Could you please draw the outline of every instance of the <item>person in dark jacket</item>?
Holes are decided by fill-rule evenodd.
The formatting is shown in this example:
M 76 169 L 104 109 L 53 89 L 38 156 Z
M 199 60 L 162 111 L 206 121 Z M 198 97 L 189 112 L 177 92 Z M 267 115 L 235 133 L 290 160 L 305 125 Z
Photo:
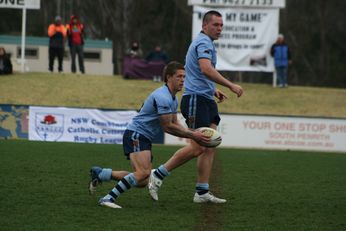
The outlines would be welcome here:
M 161 62 L 168 63 L 168 58 L 167 54 L 163 51 L 160 45 L 156 45 L 153 51 L 152 51 L 147 55 L 146 60 L 150 62 Z
M 291 51 L 287 44 L 286 43 L 282 34 L 279 34 L 279 35 L 276 42 L 272 45 L 271 50 L 271 55 L 274 59 L 274 63 L 278 80 L 278 86 L 281 87 L 287 87 L 287 75 L 288 67 L 292 62 L 291 55 Z
M 79 67 L 80 72 L 84 74 L 85 73 L 84 60 L 84 52 L 83 50 L 84 40 L 83 36 L 84 32 L 84 26 L 80 21 L 78 17 L 72 14 L 71 18 L 70 23 L 66 25 L 68 40 L 68 44 L 70 48 L 71 60 L 71 72 L 74 73 L 76 72 L 76 54 L 78 55 L 78 59 Z
M 63 71 L 63 64 L 64 48 L 66 37 L 66 31 L 65 27 L 62 23 L 62 20 L 60 16 L 56 16 L 55 21 L 54 23 L 50 24 L 48 28 L 49 44 L 49 71 L 53 72 L 54 60 L 56 56 L 58 59 L 58 71 L 61 72 Z
M 143 54 L 142 49 L 140 47 L 139 42 L 136 41 L 132 42 L 131 47 L 131 48 L 127 50 L 126 55 L 127 55 L 132 58 L 142 58 Z
M 0 47 L 0 75 L 12 74 L 13 70 L 12 69 L 12 64 L 10 59 L 7 55 L 5 50 L 4 47 Z

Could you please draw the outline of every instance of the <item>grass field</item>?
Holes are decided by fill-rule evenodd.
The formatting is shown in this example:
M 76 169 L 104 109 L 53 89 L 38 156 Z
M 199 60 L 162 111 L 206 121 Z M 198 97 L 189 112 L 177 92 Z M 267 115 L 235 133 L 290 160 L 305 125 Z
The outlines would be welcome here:
M 120 76 L 104 76 L 61 74 L 35 73 L 27 73 L 1 77 L 0 86 L 0 104 L 17 104 L 47 106 L 88 107 L 95 108 L 138 109 L 142 104 L 144 100 L 151 91 L 163 84 L 150 81 L 138 80 L 125 80 Z M 346 118 L 346 89 L 340 89 L 290 86 L 286 89 L 274 88 L 270 85 L 266 84 L 251 84 L 241 83 L 244 90 L 244 95 L 238 99 L 226 89 L 222 88 L 230 98 L 223 103 L 219 104 L 220 112 L 227 113 L 255 114 L 274 115 L 286 115 Z
M 46 142 L 32 142 L 21 140 L 0 140 L 0 180 L 1 184 L 0 191 L 0 231 L 27 230 L 93 230 L 243 230 L 318 230 L 325 231 L 346 230 L 346 155 L 333 153 L 272 151 L 257 150 L 218 149 L 218 155 L 214 167 L 214 174 L 211 180 L 212 187 L 216 193 L 228 199 L 228 203 L 221 205 L 205 204 L 201 205 L 192 203 L 196 173 L 194 160 L 175 170 L 166 180 L 160 191 L 160 202 L 151 201 L 146 189 L 133 189 L 121 196 L 117 202 L 124 208 L 115 210 L 97 206 L 97 200 L 114 186 L 110 183 L 105 183 L 100 187 L 95 198 L 87 193 L 88 173 L 91 166 L 96 165 L 117 169 L 130 170 L 129 162 L 123 157 L 121 145 L 102 145 Z M 154 145 L 154 166 L 158 165 L 169 158 L 178 147 Z
M 98 198 L 107 194 L 114 184 L 105 182 L 99 189 L 95 197 L 88 194 L 87 189 L 90 166 L 97 165 L 117 169 L 130 170 L 129 162 L 123 157 L 121 145 L 107 145 L 43 142 L 31 142 L 23 140 L 0 140 L 0 231 L 35 230 L 69 231 L 90 230 L 94 231 L 121 230 L 260 230 L 276 231 L 317 230 L 325 231 L 346 230 L 346 154 L 331 153 L 255 150 L 219 149 L 210 183 L 214 193 L 228 199 L 228 203 L 221 205 L 205 204 L 201 205 L 192 203 L 196 174 L 195 161 L 190 162 L 175 171 L 166 180 L 160 191 L 160 202 L 153 202 L 145 189 L 133 189 L 121 196 L 117 202 L 124 209 L 114 210 L 97 206 Z M 138 109 L 148 93 L 162 84 L 149 81 L 125 80 L 118 76 L 102 76 L 36 73 L 28 73 L 2 77 L 0 83 L 0 104 L 14 104 L 97 108 Z M 298 87 L 291 86 L 287 89 L 273 89 L 270 85 L 260 84 L 242 84 L 245 94 L 238 100 L 233 94 L 228 101 L 219 105 L 221 113 L 290 115 L 346 118 L 346 89 L 341 89 Z M 154 167 L 167 160 L 178 147 L 154 145 Z

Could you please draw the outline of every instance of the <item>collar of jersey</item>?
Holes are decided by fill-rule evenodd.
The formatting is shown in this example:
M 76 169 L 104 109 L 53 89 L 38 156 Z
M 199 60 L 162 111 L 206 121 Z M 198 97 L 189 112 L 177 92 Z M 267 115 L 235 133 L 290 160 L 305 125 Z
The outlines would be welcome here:
M 167 82 L 165 85 L 167 88 L 172 97 L 172 98 L 174 101 L 176 97 L 172 95 L 172 94 L 167 84 Z
M 211 37 L 204 33 L 204 31 L 199 32 L 209 38 L 212 42 L 214 41 Z

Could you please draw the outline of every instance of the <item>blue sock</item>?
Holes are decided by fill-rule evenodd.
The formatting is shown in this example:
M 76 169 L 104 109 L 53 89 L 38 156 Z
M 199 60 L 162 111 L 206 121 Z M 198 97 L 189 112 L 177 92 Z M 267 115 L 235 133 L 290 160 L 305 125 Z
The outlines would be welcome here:
M 103 168 L 101 172 L 98 174 L 98 178 L 103 182 L 106 181 L 110 181 L 111 179 L 112 169 L 109 169 Z
M 197 191 L 198 195 L 202 195 L 208 193 L 209 191 L 209 184 L 207 183 L 197 183 L 196 186 L 196 193 Z
M 165 177 L 170 175 L 170 174 L 164 166 L 165 165 L 162 165 L 154 171 L 154 175 L 161 180 L 163 180 Z
M 120 195 L 128 190 L 132 187 L 138 186 L 137 185 L 137 181 L 135 178 L 133 173 L 131 173 L 127 175 L 117 183 L 115 187 L 103 198 L 105 199 L 109 199 L 114 202 L 116 198 L 120 196 Z

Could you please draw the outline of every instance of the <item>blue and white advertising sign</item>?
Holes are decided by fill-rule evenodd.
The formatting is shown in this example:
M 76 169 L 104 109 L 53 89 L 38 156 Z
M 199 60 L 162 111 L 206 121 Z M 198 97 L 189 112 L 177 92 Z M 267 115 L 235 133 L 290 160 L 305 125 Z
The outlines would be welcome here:
M 72 142 L 85 143 L 121 144 L 123 134 L 128 124 L 137 113 L 136 111 L 107 111 L 95 109 L 81 109 L 58 107 L 29 107 L 29 140 L 46 141 Z

